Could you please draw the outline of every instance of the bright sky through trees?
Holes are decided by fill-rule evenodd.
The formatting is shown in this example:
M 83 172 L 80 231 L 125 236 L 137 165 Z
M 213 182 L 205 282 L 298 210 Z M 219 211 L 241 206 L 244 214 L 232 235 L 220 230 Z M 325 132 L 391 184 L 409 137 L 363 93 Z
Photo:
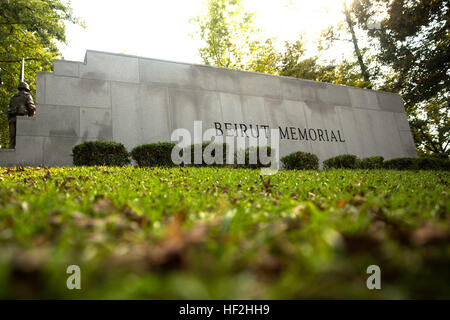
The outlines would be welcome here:
M 197 51 L 201 44 L 199 40 L 190 36 L 195 28 L 189 23 L 189 19 L 202 13 L 204 0 L 100 0 L 71 0 L 75 14 L 83 18 L 88 26 L 84 31 L 80 26 L 67 25 L 68 46 L 61 46 L 61 50 L 65 59 L 72 60 L 84 60 L 85 49 L 90 49 L 111 52 L 133 54 L 149 57 L 186 62 L 197 63 L 201 61 Z M 256 12 L 256 26 L 261 29 L 264 37 L 277 37 L 279 42 L 286 40 L 294 41 L 298 39 L 299 35 L 303 34 L 307 47 L 312 50 L 315 46 L 313 42 L 324 28 L 343 19 L 342 12 L 342 0 L 244 0 L 247 10 Z M 351 46 L 343 44 L 343 51 L 351 53 Z M 334 51 L 338 56 L 341 51 Z

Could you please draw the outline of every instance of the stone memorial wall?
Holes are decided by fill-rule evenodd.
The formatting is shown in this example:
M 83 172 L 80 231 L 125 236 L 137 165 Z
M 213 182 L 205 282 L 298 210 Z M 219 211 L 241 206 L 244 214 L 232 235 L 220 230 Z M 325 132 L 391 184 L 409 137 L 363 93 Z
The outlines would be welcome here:
M 321 161 L 333 156 L 348 153 L 363 157 L 381 155 L 386 159 L 417 156 L 401 96 L 394 94 L 350 87 L 235 70 L 93 51 L 87 51 L 84 62 L 56 60 L 53 73 L 38 73 L 36 98 L 37 114 L 35 118 L 18 117 L 17 126 L 17 144 L 15 152 L 3 150 L 0 154 L 0 165 L 31 165 L 68 166 L 72 165 L 71 151 L 73 146 L 84 141 L 100 140 L 121 142 L 130 150 L 137 145 L 161 141 L 170 141 L 171 133 L 178 128 L 186 128 L 192 132 L 194 121 L 201 120 L 203 129 L 214 129 L 218 135 L 265 134 L 272 128 L 280 131 L 280 156 L 299 150 L 315 153 Z

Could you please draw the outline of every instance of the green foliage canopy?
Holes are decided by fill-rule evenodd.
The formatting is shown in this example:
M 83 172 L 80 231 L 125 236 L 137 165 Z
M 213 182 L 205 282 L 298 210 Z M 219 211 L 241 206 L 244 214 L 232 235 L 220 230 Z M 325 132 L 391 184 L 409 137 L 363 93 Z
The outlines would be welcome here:
M 258 29 L 254 27 L 254 13 L 245 12 L 242 0 L 208 0 L 206 13 L 191 20 L 197 27 L 197 34 L 204 43 L 203 47 L 199 49 L 200 56 L 205 64 L 250 71 L 273 74 L 317 81 L 361 87 L 366 87 L 370 86 L 362 74 L 357 61 L 344 61 L 339 63 L 333 62 L 321 65 L 318 61 L 320 56 L 306 57 L 303 39 L 301 35 L 297 41 L 285 42 L 284 48 L 279 52 L 275 47 L 273 37 L 263 41 Z M 321 54 L 325 54 L 322 50 Z
M 74 15 L 68 2 L 61 0 L 1 0 L 0 5 L 0 145 L 3 147 L 8 145 L 9 136 L 6 112 L 11 97 L 17 90 L 22 59 L 24 55 L 26 63 L 25 80 L 29 83 L 33 96 L 36 88 L 35 80 L 37 71 L 51 71 L 54 59 L 60 55 L 57 44 L 66 42 L 65 31 L 65 21 L 84 26 L 82 21 Z
M 201 15 L 191 20 L 191 22 L 198 27 L 196 33 L 204 43 L 204 47 L 199 49 L 199 53 L 204 63 L 208 65 L 252 71 L 270 73 L 275 73 L 276 64 L 278 55 L 273 45 L 273 39 L 262 40 L 259 34 L 259 30 L 253 26 L 255 14 L 250 12 L 245 11 L 241 0 L 208 0 L 207 5 L 207 11 L 205 15 Z
M 405 101 L 405 106 L 409 116 L 416 144 L 423 153 L 449 154 L 450 128 L 450 21 L 450 3 L 445 0 L 394 0 L 390 1 L 380 0 L 360 0 L 355 2 L 354 6 L 359 25 L 367 30 L 369 37 L 378 41 L 379 51 L 376 58 L 379 62 L 392 68 L 398 74 L 391 84 L 391 90 L 401 93 Z M 381 17 L 380 28 L 372 28 L 368 22 Z

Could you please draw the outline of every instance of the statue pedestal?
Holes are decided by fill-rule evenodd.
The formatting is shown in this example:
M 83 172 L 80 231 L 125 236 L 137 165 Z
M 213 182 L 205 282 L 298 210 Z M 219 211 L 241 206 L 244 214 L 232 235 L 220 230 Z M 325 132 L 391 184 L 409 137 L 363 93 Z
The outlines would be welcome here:
M 12 149 L 0 149 L 0 167 L 7 167 L 16 166 L 16 150 Z

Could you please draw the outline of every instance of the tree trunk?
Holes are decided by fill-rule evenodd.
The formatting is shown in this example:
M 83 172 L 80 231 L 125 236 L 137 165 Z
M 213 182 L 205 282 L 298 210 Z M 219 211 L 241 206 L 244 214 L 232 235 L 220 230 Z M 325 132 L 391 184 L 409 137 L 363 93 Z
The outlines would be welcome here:
M 365 64 L 364 63 L 363 58 L 358 45 L 358 40 L 354 31 L 353 22 L 351 18 L 350 13 L 344 1 L 344 12 L 346 17 L 346 21 L 348 25 L 352 38 L 352 40 L 354 47 L 355 54 L 357 57 L 358 62 L 360 66 L 362 75 L 365 82 L 369 83 L 369 88 L 373 88 L 370 81 L 370 77 Z

